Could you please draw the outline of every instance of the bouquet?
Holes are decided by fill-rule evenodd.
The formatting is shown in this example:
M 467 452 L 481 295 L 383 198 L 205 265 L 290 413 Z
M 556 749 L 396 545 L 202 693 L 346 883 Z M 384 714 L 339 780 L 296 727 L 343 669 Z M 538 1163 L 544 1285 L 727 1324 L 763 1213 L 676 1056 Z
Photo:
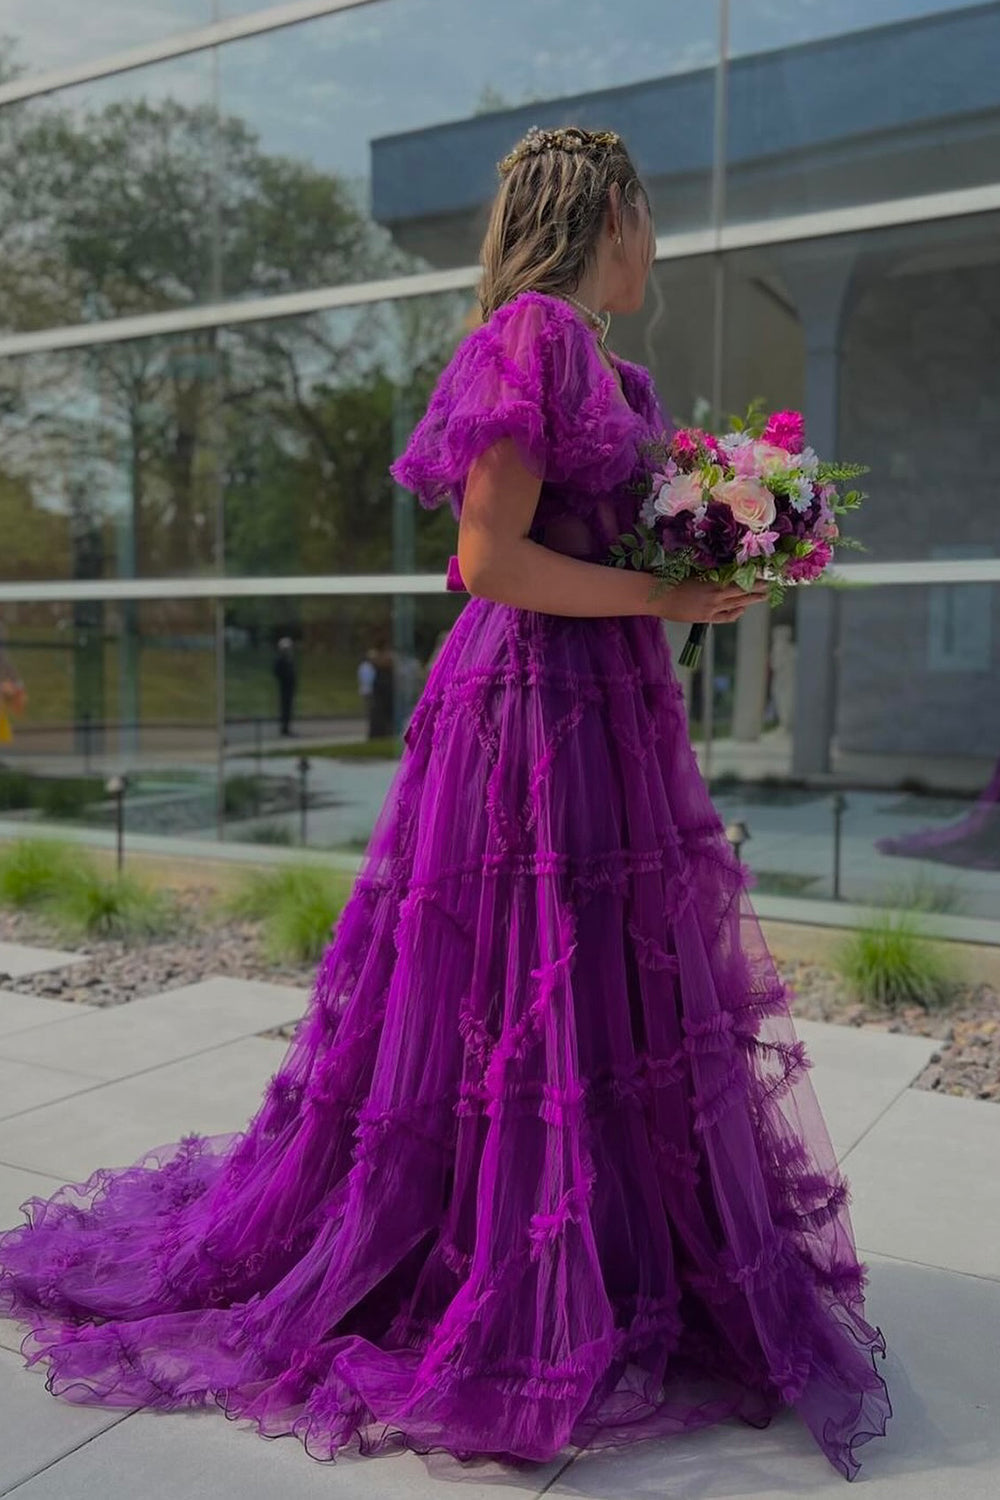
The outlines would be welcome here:
M 837 517 L 860 506 L 865 496 L 855 488 L 841 495 L 838 485 L 867 471 L 866 465 L 821 462 L 804 440 L 804 418 L 796 411 L 767 412 L 755 401 L 744 418 L 731 418 L 730 431 L 720 437 L 696 427 L 680 429 L 669 439 L 647 446 L 649 480 L 642 488 L 640 523 L 611 549 L 611 563 L 648 572 L 661 582 L 654 594 L 694 576 L 724 584 L 734 582 L 749 593 L 759 578 L 767 580 L 770 605 L 780 604 L 788 587 L 816 581 L 830 565 L 836 546 L 860 548 L 860 544 L 841 535 Z M 694 624 L 678 660 L 682 666 L 697 666 L 707 625 Z

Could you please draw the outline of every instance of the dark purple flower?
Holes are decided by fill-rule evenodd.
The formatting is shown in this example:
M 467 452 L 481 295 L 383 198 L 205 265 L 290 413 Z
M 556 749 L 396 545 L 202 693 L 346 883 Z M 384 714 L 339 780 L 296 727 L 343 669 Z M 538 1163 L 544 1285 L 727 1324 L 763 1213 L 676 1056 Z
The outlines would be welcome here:
M 742 535 L 742 529 L 728 505 L 715 501 L 709 501 L 704 516 L 696 527 L 696 561 L 700 567 L 712 567 L 733 560 Z
M 696 539 L 694 529 L 694 516 L 691 511 L 685 510 L 672 517 L 662 519 L 659 525 L 659 536 L 666 551 L 670 552 L 692 546 Z

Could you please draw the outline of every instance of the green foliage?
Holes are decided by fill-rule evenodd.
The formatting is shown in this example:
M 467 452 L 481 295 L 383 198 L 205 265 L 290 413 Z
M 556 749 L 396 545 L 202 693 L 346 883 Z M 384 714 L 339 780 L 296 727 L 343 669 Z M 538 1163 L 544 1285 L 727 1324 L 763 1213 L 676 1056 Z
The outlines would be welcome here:
M 8 811 L 24 809 L 33 806 L 33 778 L 23 771 L 4 768 L 0 768 L 0 811 Z
M 21 770 L 1 769 L 0 774 L 0 810 L 36 809 L 44 815 L 56 819 L 66 819 L 79 816 L 85 808 L 104 798 L 103 781 L 97 777 L 47 777 L 35 776 Z
M 892 887 L 887 893 L 888 902 L 894 908 L 906 911 L 940 913 L 959 913 L 966 907 L 966 899 L 961 887 L 955 882 L 937 882 L 922 872 L 905 884 Z
M 930 1010 L 947 1004 L 960 977 L 942 948 L 922 935 L 916 918 L 912 913 L 890 910 L 877 915 L 838 946 L 834 953 L 834 965 L 861 1002 L 890 1011 L 913 1005 Z
M 292 832 L 288 824 L 276 824 L 272 823 L 259 825 L 244 836 L 246 841 L 258 844 L 281 846 L 290 846 L 293 841 Z
M 127 943 L 143 941 L 169 935 L 177 929 L 181 919 L 174 902 L 169 896 L 146 885 L 127 874 L 104 874 L 88 862 L 77 862 L 65 883 L 58 887 L 51 900 L 51 909 L 58 924 L 71 935 L 119 939 Z
M 251 873 L 227 903 L 228 910 L 235 916 L 263 923 L 264 952 L 273 960 L 317 961 L 329 941 L 332 928 L 345 904 L 350 890 L 350 878 L 314 865 L 288 865 L 273 871 Z
M 294 750 L 271 750 L 274 757 L 305 754 L 313 759 L 332 760 L 398 760 L 403 752 L 403 739 L 384 738 L 380 739 L 344 739 L 337 744 L 329 745 L 300 745 Z
M 241 818 L 251 815 L 259 810 L 261 799 L 261 790 L 258 778 L 250 774 L 238 774 L 226 778 L 224 788 L 224 809 L 226 817 Z
M 763 436 L 769 416 L 768 407 L 763 397 L 758 396 L 753 399 L 748 406 L 744 415 L 731 414 L 723 431 L 728 430 L 746 433 L 755 440 Z
M 24 838 L 0 849 L 0 904 L 19 908 L 38 907 L 50 901 L 69 881 L 72 871 L 87 862 L 87 857 L 68 845 L 55 840 Z

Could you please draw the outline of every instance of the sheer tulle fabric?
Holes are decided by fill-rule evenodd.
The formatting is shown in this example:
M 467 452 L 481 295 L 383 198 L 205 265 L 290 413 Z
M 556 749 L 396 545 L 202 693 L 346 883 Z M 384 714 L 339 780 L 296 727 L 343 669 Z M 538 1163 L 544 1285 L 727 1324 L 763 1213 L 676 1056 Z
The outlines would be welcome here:
M 571 1444 L 603 1447 L 695 1428 L 733 1416 L 761 1426 L 783 1405 L 794 1405 L 833 1464 L 852 1478 L 859 1444 L 885 1431 L 889 1396 L 874 1363 L 885 1342 L 867 1320 L 846 1195 L 780 983 L 688 741 L 683 703 L 661 627 L 650 619 L 569 620 L 472 600 L 450 635 L 421 698 L 354 892 L 320 966 L 309 1006 L 251 1121 L 237 1134 L 187 1137 L 24 1206 L 28 1222 L 0 1235 L 0 1308 L 31 1324 L 21 1348 L 27 1362 L 48 1361 L 48 1389 L 70 1402 L 169 1409 L 214 1403 L 269 1437 L 294 1433 L 317 1460 L 395 1445 L 542 1462 Z

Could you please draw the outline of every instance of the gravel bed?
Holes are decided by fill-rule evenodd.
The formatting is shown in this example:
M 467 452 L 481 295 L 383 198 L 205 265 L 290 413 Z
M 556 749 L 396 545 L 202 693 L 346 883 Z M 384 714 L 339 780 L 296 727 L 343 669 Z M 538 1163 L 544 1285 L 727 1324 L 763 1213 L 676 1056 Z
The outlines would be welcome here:
M 118 940 L 90 939 L 67 942 L 57 929 L 36 914 L 0 910 L 0 941 L 67 948 L 87 957 L 63 969 L 15 978 L 0 975 L 0 988 L 101 1007 L 120 1005 L 140 997 L 192 984 L 214 975 L 267 981 L 310 989 L 316 965 L 275 964 L 262 955 L 259 926 L 245 921 L 223 920 L 204 926 L 186 925 L 173 936 L 128 945 Z M 200 902 L 198 892 L 185 893 L 180 902 L 182 911 L 196 909 Z
M 195 926 L 194 914 L 205 910 L 211 891 L 186 890 L 178 901 L 191 920 L 176 935 L 130 946 L 118 941 L 92 939 L 70 945 L 87 958 L 69 968 L 14 979 L 0 974 L 0 988 L 96 1006 L 111 1006 L 220 975 L 295 985 L 309 992 L 316 964 L 273 963 L 262 954 L 257 924 L 229 919 Z M 838 976 L 826 966 L 796 961 L 781 964 L 782 977 L 793 987 L 792 1012 L 796 1017 L 934 1038 L 942 1043 L 913 1085 L 918 1088 L 1000 1103 L 1000 994 L 988 984 L 960 985 L 949 1008 L 928 1013 L 917 1006 L 889 1014 L 855 1002 Z M 0 910 L 0 941 L 58 947 L 64 941 L 51 924 L 36 914 Z M 259 1033 L 283 1041 L 292 1037 L 297 1021 Z

